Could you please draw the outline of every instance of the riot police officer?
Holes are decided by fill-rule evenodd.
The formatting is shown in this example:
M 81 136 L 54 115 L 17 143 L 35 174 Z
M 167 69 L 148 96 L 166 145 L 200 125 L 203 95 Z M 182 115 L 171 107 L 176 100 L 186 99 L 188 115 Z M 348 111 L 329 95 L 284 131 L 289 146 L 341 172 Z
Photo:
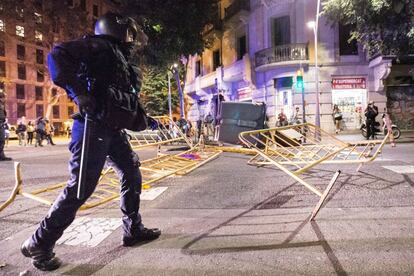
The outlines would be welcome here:
M 68 147 L 72 154 L 70 161 L 70 178 L 67 185 L 58 197 L 34 234 L 22 244 L 21 251 L 27 257 L 32 258 L 32 265 L 41 270 L 54 270 L 60 266 L 61 262 L 53 252 L 54 245 L 62 235 L 64 230 L 72 223 L 79 208 L 93 192 L 96 186 L 106 160 L 116 170 L 120 178 L 120 207 L 123 214 L 123 246 L 131 246 L 141 241 L 157 239 L 162 232 L 157 228 L 149 229 L 144 227 L 139 211 L 142 178 L 139 169 L 140 162 L 137 155 L 131 148 L 122 128 L 141 129 L 145 123 L 145 118 L 140 117 L 140 105 L 137 98 L 141 83 L 138 69 L 130 60 L 130 50 L 138 39 L 139 31 L 138 26 L 133 19 L 113 13 L 108 13 L 97 20 L 95 27 L 95 36 L 85 37 L 79 40 L 71 41 L 56 46 L 48 56 L 49 71 L 54 83 L 64 88 L 78 106 L 81 113 L 93 118 L 92 122 L 87 121 L 90 128 L 89 147 L 89 154 L 85 160 L 87 165 L 85 195 L 82 200 L 77 198 L 77 193 L 83 137 L 85 123 L 84 116 L 76 116 L 72 130 L 72 139 Z
M 12 160 L 12 158 L 6 157 L 4 153 L 5 139 L 6 119 L 7 114 L 5 104 L 5 98 L 6 96 L 4 92 L 0 89 L 0 161 L 8 161 Z

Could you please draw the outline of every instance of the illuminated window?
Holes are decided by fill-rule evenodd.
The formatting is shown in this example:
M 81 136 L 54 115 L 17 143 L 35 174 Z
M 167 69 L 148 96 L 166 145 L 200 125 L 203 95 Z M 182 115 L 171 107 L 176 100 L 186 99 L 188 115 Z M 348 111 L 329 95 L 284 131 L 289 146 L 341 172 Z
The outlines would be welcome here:
M 41 24 L 42 22 L 42 15 L 39 13 L 35 12 L 34 15 L 35 21 L 37 24 Z
M 24 28 L 23 26 L 16 25 L 16 35 L 21 37 L 25 37 Z
M 5 22 L 4 21 L 0 19 L 0 31 L 5 32 Z
M 38 41 L 43 41 L 43 34 L 39 31 L 35 30 L 35 40 Z
M 22 8 L 16 7 L 16 12 L 19 17 L 22 18 L 24 17 L 24 9 Z

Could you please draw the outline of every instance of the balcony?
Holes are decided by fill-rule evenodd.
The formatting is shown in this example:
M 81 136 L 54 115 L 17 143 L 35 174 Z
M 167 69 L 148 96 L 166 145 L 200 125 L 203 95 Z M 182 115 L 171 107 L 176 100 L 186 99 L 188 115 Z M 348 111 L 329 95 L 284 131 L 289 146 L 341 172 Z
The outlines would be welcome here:
M 265 69 L 274 65 L 295 64 L 300 61 L 301 62 L 308 61 L 309 57 L 308 52 L 308 45 L 303 43 L 299 44 L 288 44 L 274 47 L 270 48 L 264 49 L 255 53 L 255 60 L 256 70 Z
M 222 20 L 219 19 L 219 18 L 215 18 L 210 24 L 206 25 L 203 31 L 203 36 L 208 37 L 208 36 L 221 34 L 223 29 L 223 25 Z
M 224 20 L 227 21 L 240 12 L 248 13 L 250 10 L 250 1 L 248 0 L 234 0 L 232 4 L 229 7 L 225 8 L 224 15 Z
M 245 71 L 245 62 L 242 58 L 242 60 L 239 60 L 232 64 L 226 67 L 224 67 L 223 78 L 224 81 L 229 82 L 230 82 L 243 79 L 243 78 Z

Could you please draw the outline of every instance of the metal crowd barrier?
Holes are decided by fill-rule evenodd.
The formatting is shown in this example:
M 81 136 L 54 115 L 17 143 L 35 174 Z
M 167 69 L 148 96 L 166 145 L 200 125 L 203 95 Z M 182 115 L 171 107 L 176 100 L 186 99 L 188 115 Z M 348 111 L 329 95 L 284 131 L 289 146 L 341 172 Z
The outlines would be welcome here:
M 306 187 L 320 198 L 311 215 L 310 220 L 313 220 L 319 211 L 340 174 L 340 169 L 335 173 L 324 191 L 320 191 L 313 185 L 304 180 L 300 175 L 317 165 L 321 163 L 359 163 L 358 171 L 363 164 L 373 161 L 381 151 L 388 137 L 388 134 L 383 140 L 369 141 L 363 141 L 355 143 L 347 143 L 326 132 L 312 124 L 307 123 L 283 127 L 244 132 L 240 133 L 239 138 L 243 143 L 256 152 L 256 155 L 248 161 L 249 164 L 258 166 L 271 165 L 275 166 Z

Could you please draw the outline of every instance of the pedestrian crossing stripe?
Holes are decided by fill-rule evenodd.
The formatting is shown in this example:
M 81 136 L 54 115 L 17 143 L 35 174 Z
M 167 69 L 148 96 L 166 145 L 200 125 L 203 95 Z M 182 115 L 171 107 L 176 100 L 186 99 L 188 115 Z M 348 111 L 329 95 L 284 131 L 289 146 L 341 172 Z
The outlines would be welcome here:
M 414 173 L 414 166 L 412 165 L 400 165 L 396 166 L 382 166 L 387 169 L 395 172 L 401 174 L 409 174 Z

